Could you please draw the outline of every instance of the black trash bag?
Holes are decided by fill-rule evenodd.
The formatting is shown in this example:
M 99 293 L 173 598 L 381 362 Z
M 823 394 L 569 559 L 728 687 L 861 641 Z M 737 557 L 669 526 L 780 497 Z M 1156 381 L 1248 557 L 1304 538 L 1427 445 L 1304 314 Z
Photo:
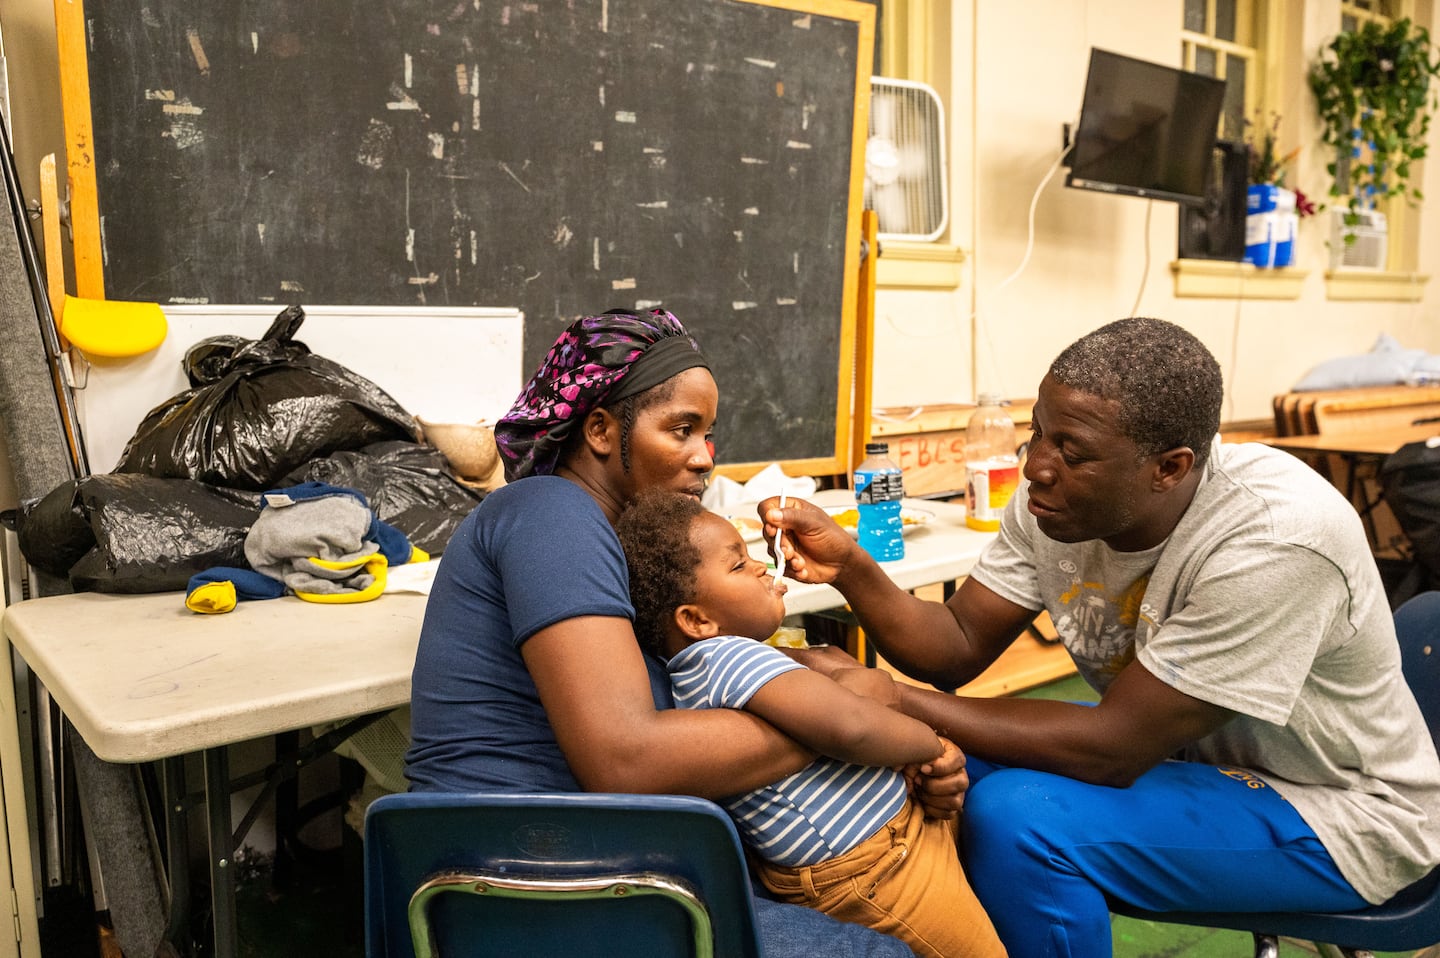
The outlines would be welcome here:
M 306 345 L 292 338 L 304 320 L 303 308 L 293 305 L 280 313 L 262 339 L 253 341 L 234 336 L 212 337 L 194 345 L 187 354 L 184 366 L 192 387 L 150 411 L 126 446 L 114 471 L 172 478 L 186 478 L 221 487 L 261 491 L 285 485 L 284 477 L 304 464 L 338 450 L 357 450 L 377 441 L 417 439 L 413 417 L 380 387 L 341 365 L 310 352 Z
M 1405 576 L 1390 588 L 1388 598 L 1393 609 L 1418 592 L 1440 589 L 1440 447 L 1432 448 L 1425 442 L 1413 442 L 1403 446 L 1384 461 L 1380 474 L 1383 497 L 1412 546 L 1413 565 Z
M 457 481 L 442 454 L 432 447 L 404 441 L 375 443 L 358 451 L 343 451 L 315 460 L 289 475 L 283 485 L 295 485 L 312 480 L 352 488 L 364 494 L 379 519 L 405 534 L 411 543 L 435 557 L 442 553 L 458 525 L 484 497 Z
M 220 488 L 189 480 L 111 473 L 66 482 L 41 499 L 22 505 L 16 518 L 17 543 L 29 563 L 68 580 L 75 590 L 130 594 L 185 590 L 191 575 L 219 566 L 250 568 L 244 554 L 245 537 L 260 511 L 260 496 L 253 492 Z
M 67 579 L 70 568 L 95 546 L 95 538 L 87 517 L 81 506 L 77 481 L 72 479 L 57 486 L 42 498 L 22 502 L 13 514 L 18 547 L 30 565 L 60 579 Z

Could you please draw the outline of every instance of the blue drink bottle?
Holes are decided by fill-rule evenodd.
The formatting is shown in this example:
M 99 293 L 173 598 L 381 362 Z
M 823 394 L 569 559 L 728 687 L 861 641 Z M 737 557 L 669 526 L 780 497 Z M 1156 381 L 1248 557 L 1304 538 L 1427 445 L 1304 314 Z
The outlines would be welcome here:
M 894 561 L 904 557 L 903 525 L 900 504 L 904 494 L 902 471 L 888 456 L 888 443 L 866 443 L 866 457 L 854 471 L 852 483 L 856 498 L 858 517 L 857 533 L 859 543 L 876 561 Z

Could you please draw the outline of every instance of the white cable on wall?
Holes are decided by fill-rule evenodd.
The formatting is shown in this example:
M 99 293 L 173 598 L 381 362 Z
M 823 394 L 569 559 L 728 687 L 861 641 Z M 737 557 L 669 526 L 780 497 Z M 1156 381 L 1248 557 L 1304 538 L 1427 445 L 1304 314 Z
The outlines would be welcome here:
M 1069 150 L 1068 144 L 1057 155 L 1032 193 L 1027 214 L 1027 236 L 1025 249 L 1020 262 L 1013 271 L 992 290 L 985 295 L 993 297 L 1021 275 L 1027 266 L 1033 253 L 1035 241 L 1035 214 L 1039 198 L 1045 187 L 1060 167 Z M 995 349 L 988 328 L 980 317 L 980 295 L 977 282 L 975 296 L 975 307 L 962 323 L 974 320 L 978 340 L 982 339 L 991 363 L 997 370 L 998 381 L 998 364 L 994 362 Z M 980 351 L 977 344 L 974 381 L 978 395 L 980 379 L 979 359 Z M 995 390 L 1006 395 L 1003 383 L 997 382 Z
M 1134 303 L 1130 309 L 1129 316 L 1134 317 L 1139 315 L 1138 310 L 1146 287 L 1150 265 L 1150 236 L 1152 215 L 1154 200 L 1149 198 L 1146 203 L 1146 213 L 1143 234 L 1143 243 L 1144 253 L 1142 273 L 1140 284 Z

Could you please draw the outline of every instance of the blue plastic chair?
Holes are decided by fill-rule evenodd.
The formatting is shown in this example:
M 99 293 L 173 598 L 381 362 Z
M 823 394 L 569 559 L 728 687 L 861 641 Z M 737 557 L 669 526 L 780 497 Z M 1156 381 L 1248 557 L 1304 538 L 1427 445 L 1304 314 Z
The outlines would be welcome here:
M 759 958 L 750 886 L 738 836 L 727 814 L 714 803 L 692 797 L 606 794 L 417 794 L 390 794 L 373 802 L 366 815 L 364 849 L 366 952 L 368 958 L 447 958 L 524 955 L 528 958 L 599 958 L 612 955 Z
M 1111 912 L 1145 920 L 1251 932 L 1254 938 L 1256 958 L 1276 958 L 1280 936 L 1327 945 L 1347 955 L 1367 955 L 1372 951 L 1409 951 L 1426 948 L 1440 941 L 1440 867 L 1382 904 L 1357 911 L 1338 913 L 1223 913 L 1149 912 L 1112 899 Z M 1426 592 L 1412 598 L 1395 611 L 1394 618 L 1401 651 L 1403 673 L 1420 706 L 1433 741 L 1440 742 L 1436 727 L 1440 727 L 1440 592 Z

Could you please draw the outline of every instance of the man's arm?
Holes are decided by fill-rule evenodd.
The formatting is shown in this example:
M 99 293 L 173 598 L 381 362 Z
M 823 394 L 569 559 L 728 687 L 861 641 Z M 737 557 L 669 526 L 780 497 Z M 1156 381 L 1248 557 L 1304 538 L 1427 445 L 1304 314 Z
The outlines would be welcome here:
M 898 684 L 902 710 L 928 724 L 968 753 L 996 762 L 1054 772 L 1084 781 L 1122 787 L 1187 744 L 1219 728 L 1233 716 L 1231 711 L 1185 694 L 1158 680 L 1138 662 L 1132 662 L 1113 682 L 1097 706 L 1041 700 L 969 698 Z M 909 674 L 952 689 L 970 680 L 1007 648 L 1036 614 L 1003 598 L 973 579 L 967 579 L 945 606 L 913 600 L 928 608 L 920 615 L 906 618 L 904 606 L 881 615 L 860 613 L 867 593 L 846 594 L 872 641 L 886 659 Z M 944 619 L 934 616 L 934 608 L 947 611 Z
M 852 565 L 834 584 L 844 594 L 866 635 L 886 660 L 906 674 L 944 688 L 958 688 L 979 675 L 1007 649 L 1038 614 L 1006 600 L 973 579 L 966 578 L 949 601 L 943 604 L 918 598 L 895 587 L 875 562 Z M 876 573 L 887 582 L 889 590 L 873 578 Z M 887 591 L 894 591 L 899 596 L 887 596 Z
M 736 710 L 655 709 L 644 659 L 627 619 L 593 616 L 566 620 L 537 632 L 520 648 L 561 749 L 577 781 L 588 791 L 691 794 L 716 799 L 765 785 L 804 767 L 816 758 L 813 753 L 756 716 Z
M 1230 711 L 1175 690 L 1134 662 L 1117 677 L 1097 707 L 1027 699 L 973 699 L 899 684 L 902 709 L 938 731 L 966 753 L 1000 763 L 1045 770 L 1091 782 L 1123 786 L 1187 744 L 1219 728 L 1234 715 Z M 783 548 L 793 576 L 801 581 L 831 582 L 843 593 L 881 655 L 907 674 L 951 689 L 977 675 L 1007 648 L 1036 614 L 1002 598 L 973 579 L 967 579 L 947 604 L 927 602 L 902 591 L 823 511 L 807 503 L 792 504 L 780 512 L 769 499 L 759 507 L 767 522 L 766 537 L 784 527 Z
M 1047 771 L 1096 784 L 1124 787 L 1186 745 L 1218 729 L 1234 716 L 1230 711 L 1179 692 L 1153 676 L 1136 660 L 1118 675 L 1098 704 L 1091 706 L 1056 701 L 1010 698 L 981 699 L 953 695 L 900 685 L 903 710 L 935 728 L 967 753 L 999 763 Z
M 923 600 L 900 589 L 871 557 L 820 508 L 799 500 L 780 511 L 777 499 L 768 499 L 758 507 L 766 522 L 766 542 L 772 541 L 776 529 L 783 529 L 782 546 L 790 575 L 802 582 L 830 582 L 845 596 L 864 631 L 888 661 L 912 677 L 950 688 L 960 687 L 988 667 L 1038 614 L 1006 600 L 968 578 L 947 604 Z

